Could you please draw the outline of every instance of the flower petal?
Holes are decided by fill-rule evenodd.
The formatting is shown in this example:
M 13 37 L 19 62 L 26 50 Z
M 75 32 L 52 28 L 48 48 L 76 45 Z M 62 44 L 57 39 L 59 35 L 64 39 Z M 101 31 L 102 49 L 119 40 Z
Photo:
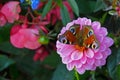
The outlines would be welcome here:
M 113 42 L 114 43 L 113 39 L 109 37 L 105 37 L 103 41 L 104 44 L 108 47 L 112 46 Z
M 99 48 L 99 52 L 102 52 L 106 50 L 106 45 L 105 44 L 101 44 Z
M 95 21 L 91 23 L 93 24 L 91 25 L 94 31 L 98 31 L 100 28 L 101 24 L 99 22 Z
M 93 65 L 91 69 L 91 70 L 95 70 L 96 69 L 96 65 Z
M 111 49 L 109 48 L 108 47 L 105 51 L 107 55 L 110 55 L 111 53 Z
M 102 52 L 103 58 L 101 59 L 106 59 L 111 53 L 111 51 L 108 47 L 106 50 Z
M 19 19 L 19 14 L 21 10 L 20 6 L 18 1 L 10 1 L 4 5 L 1 9 L 1 11 L 6 17 L 8 21 L 8 22 L 13 23 L 14 21 Z
M 101 35 L 106 36 L 108 33 L 106 28 L 105 27 L 101 27 L 99 31 L 99 34 L 103 34 Z
M 80 24 L 81 18 L 76 19 L 78 20 L 73 20 L 75 24 Z
M 74 26 L 74 21 L 72 21 L 72 22 L 67 24 L 66 26 L 66 30 L 70 30 L 69 29 L 73 24 Z
M 87 57 L 92 58 L 94 56 L 94 52 L 90 49 L 88 49 L 85 53 Z
M 100 59 L 104 57 L 103 56 L 100 52 L 96 52 L 98 53 L 95 53 L 95 57 L 96 59 Z
M 73 69 L 74 68 L 74 64 L 72 62 L 67 64 L 67 68 L 69 71 Z
M 89 58 L 88 57 L 87 62 L 89 65 L 93 65 L 95 61 L 94 58 Z
M 75 50 L 74 46 L 68 45 L 63 45 L 59 51 L 61 54 L 59 55 L 64 56 L 69 56 L 74 50 L 75 52 Z
M 64 26 L 61 31 L 61 34 L 64 34 L 66 30 L 66 28 Z
M 86 70 L 90 70 L 92 67 L 93 66 L 88 63 L 84 64 L 83 66 Z
M 100 60 L 101 62 L 101 66 L 106 64 L 106 60 L 102 60 L 104 59 Z
M 73 61 L 69 58 L 69 56 L 66 57 L 64 57 L 63 56 L 62 61 L 64 64 L 67 64 Z
M 84 17 L 82 18 L 81 19 L 81 23 L 78 24 L 85 25 L 91 25 L 91 20 Z
M 97 66 L 101 66 L 101 60 L 97 59 L 95 61 L 95 65 Z
M 81 68 L 82 66 L 82 62 L 81 64 L 80 60 L 76 61 L 75 64 L 76 68 Z
M 100 44 L 102 42 L 104 38 L 103 35 L 99 34 L 96 34 L 96 37 Z
M 76 68 L 76 70 L 77 70 L 79 74 L 83 74 L 85 71 L 85 69 L 83 68 Z
M 87 57 L 85 56 L 83 56 L 80 60 L 82 64 L 85 64 L 87 60 Z
M 77 49 L 76 51 L 72 52 L 71 59 L 74 60 L 78 60 L 82 58 L 83 54 L 83 53 L 78 51 Z

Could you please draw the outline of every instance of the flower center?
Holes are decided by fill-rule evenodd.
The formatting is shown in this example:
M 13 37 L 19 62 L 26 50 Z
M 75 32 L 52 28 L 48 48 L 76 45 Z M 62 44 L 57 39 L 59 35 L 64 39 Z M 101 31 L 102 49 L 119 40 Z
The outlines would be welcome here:
M 86 48 L 83 46 L 75 45 L 75 48 L 81 52 L 83 52 Z

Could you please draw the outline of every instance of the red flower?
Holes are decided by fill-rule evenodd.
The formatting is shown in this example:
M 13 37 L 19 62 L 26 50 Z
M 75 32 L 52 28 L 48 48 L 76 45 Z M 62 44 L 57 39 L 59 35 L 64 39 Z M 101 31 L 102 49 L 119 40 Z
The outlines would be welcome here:
M 0 12 L 0 26 L 4 26 L 6 24 L 7 20 L 3 13 Z
M 14 21 L 19 19 L 19 14 L 21 10 L 20 5 L 19 7 L 19 2 L 17 1 L 11 1 L 7 3 L 1 8 L 1 11 L 6 17 L 8 21 L 8 22 L 13 23 Z
M 2 8 L 2 4 L 0 4 L 0 10 Z
M 39 31 L 36 29 L 31 28 L 27 28 L 27 25 L 22 25 L 22 26 L 20 25 L 16 25 L 12 27 L 10 35 L 10 41 L 15 47 L 20 48 L 21 48 L 36 49 L 42 45 L 38 42 L 39 35 L 38 37 L 39 34 Z
M 36 29 L 41 30 L 45 32 L 46 33 L 48 33 L 48 31 L 45 26 L 46 25 L 50 23 L 51 22 L 47 21 L 44 17 L 44 20 L 41 20 L 41 16 L 36 17 L 32 22 L 35 23 L 36 23 L 38 24 L 34 24 L 33 27 L 34 28 L 38 28 Z
M 55 4 L 57 3 L 53 3 L 53 5 L 55 5 L 48 13 L 45 18 L 48 19 L 46 20 L 52 23 L 53 26 L 56 22 L 56 21 L 61 20 L 60 9 L 61 8 L 57 5 Z M 70 15 L 71 20 L 73 17 L 73 13 L 72 9 L 67 1 L 63 1 L 63 3 L 66 7 Z M 38 9 L 42 9 L 43 7 L 46 3 L 47 2 L 41 2 L 38 8 Z
M 35 61 L 39 60 L 42 61 L 47 57 L 49 53 L 44 46 L 42 46 L 38 49 L 37 49 L 33 59 Z
M 50 11 L 46 16 L 46 17 L 49 22 L 50 20 L 53 26 L 56 22 L 56 21 L 61 20 L 60 9 L 60 7 L 58 5 L 56 6 L 51 10 Z M 73 14 L 72 9 L 67 1 L 65 1 L 62 3 L 66 6 L 68 11 L 70 15 L 70 18 L 73 18 Z
M 118 16 L 120 16 L 120 5 L 116 7 L 116 11 Z

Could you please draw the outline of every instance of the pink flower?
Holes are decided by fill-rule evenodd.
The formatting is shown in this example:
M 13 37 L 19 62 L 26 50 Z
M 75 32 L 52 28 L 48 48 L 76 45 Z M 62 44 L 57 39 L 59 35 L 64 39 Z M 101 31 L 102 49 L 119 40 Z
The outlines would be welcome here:
M 116 7 L 116 11 L 118 16 L 120 16 L 120 5 Z
M 42 45 L 38 42 L 39 35 L 38 37 L 39 34 L 39 31 L 36 29 L 31 28 L 27 28 L 27 25 L 22 25 L 22 26 L 20 25 L 16 25 L 12 27 L 10 35 L 10 41 L 15 47 L 20 48 L 21 48 L 36 49 Z
M 49 55 L 49 53 L 44 46 L 41 46 L 41 47 L 37 49 L 33 59 L 35 61 L 39 60 L 42 61 Z
M 0 10 L 2 8 L 2 4 L 0 2 Z
M 1 8 L 1 11 L 6 17 L 9 23 L 13 23 L 14 21 L 19 19 L 19 14 L 21 10 L 20 5 L 19 7 L 19 2 L 17 1 L 11 1 L 7 3 Z
M 67 8 L 70 15 L 70 18 L 73 19 L 74 17 L 72 9 L 68 2 L 69 1 L 64 1 L 63 3 L 66 7 Z
M 50 11 L 46 16 L 46 17 L 49 22 L 50 20 L 53 26 L 56 22 L 56 21 L 61 20 L 60 9 L 60 7 L 58 5 L 56 6 L 51 10 Z M 69 2 L 65 1 L 63 3 L 67 8 L 68 11 L 70 15 L 70 18 L 73 18 L 73 13 L 72 9 L 68 3 Z M 54 4 L 54 3 L 53 2 L 53 4 Z
M 6 24 L 7 20 L 3 13 L 0 12 L 0 26 L 4 26 Z
M 46 33 L 48 33 L 48 30 L 46 29 L 46 25 L 49 24 L 49 23 L 50 22 L 45 19 L 41 20 L 41 16 L 39 16 L 33 20 L 33 23 L 38 23 L 34 26 L 32 26 L 38 29 L 39 30 L 41 30 L 45 32 Z
M 80 25 L 80 30 L 85 26 L 83 25 L 88 25 L 92 28 L 96 38 L 97 39 L 99 43 L 99 47 L 96 49 L 88 48 L 81 50 L 80 46 L 75 47 L 77 46 L 76 45 L 64 44 L 58 41 L 57 40 L 56 48 L 57 46 L 57 51 L 61 58 L 62 58 L 62 62 L 67 65 L 67 69 L 70 70 L 72 70 L 74 67 L 78 72 L 78 73 L 82 74 L 87 70 L 95 70 L 96 68 L 96 67 L 105 65 L 106 61 L 106 59 L 111 53 L 111 49 L 109 47 L 114 43 L 113 38 L 112 40 L 109 36 L 108 38 L 107 35 L 108 33 L 106 28 L 102 27 L 101 27 L 100 23 L 96 21 L 92 22 L 91 21 L 90 19 L 84 18 L 78 18 L 78 19 L 71 22 L 66 25 L 66 27 L 63 27 L 60 34 L 58 35 L 64 34 L 66 30 L 68 30 L 72 25 L 76 24 Z M 84 47 L 83 45 L 82 47 Z

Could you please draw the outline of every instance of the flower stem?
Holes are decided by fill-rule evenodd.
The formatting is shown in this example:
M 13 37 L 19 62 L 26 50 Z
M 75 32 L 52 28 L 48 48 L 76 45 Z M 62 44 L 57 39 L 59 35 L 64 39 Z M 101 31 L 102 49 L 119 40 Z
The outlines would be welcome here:
M 79 78 L 78 71 L 77 73 L 76 69 L 74 69 L 75 73 L 76 80 L 80 80 Z
M 92 77 L 91 75 L 92 80 L 96 80 L 95 77 L 95 71 L 91 71 L 91 73 Z

